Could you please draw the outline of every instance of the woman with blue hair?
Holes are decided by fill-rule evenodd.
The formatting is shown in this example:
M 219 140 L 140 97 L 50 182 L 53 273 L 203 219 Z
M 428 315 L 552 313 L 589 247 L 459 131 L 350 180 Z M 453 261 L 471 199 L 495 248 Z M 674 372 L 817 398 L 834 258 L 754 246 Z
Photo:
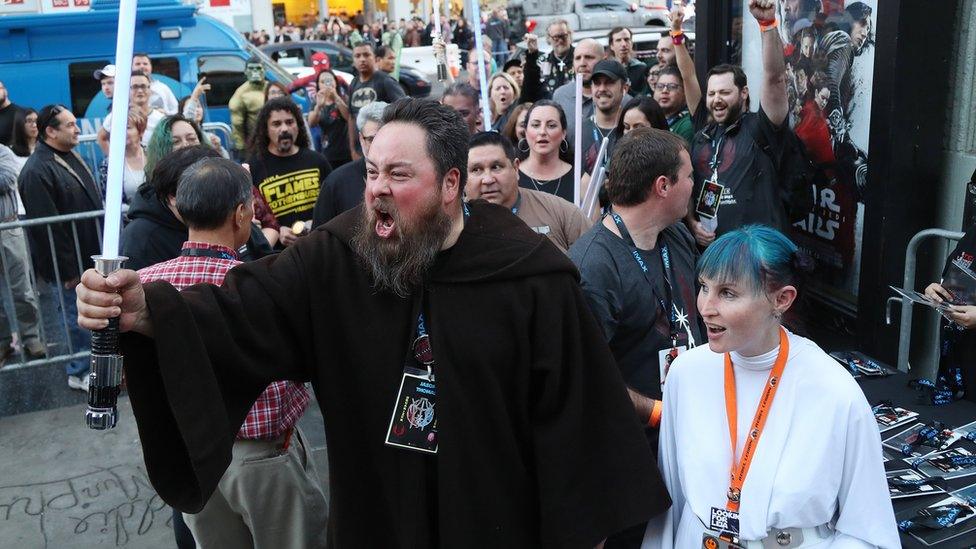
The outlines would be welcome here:
M 725 234 L 708 247 L 698 262 L 699 283 L 698 308 L 707 329 L 708 343 L 677 356 L 665 384 L 658 461 L 673 501 L 671 511 L 649 525 L 643 547 L 726 547 L 730 541 L 742 547 L 899 548 L 900 543 L 883 468 L 879 430 L 868 402 L 851 375 L 813 342 L 786 330 L 781 320 L 795 302 L 807 261 L 785 235 L 766 226 L 752 225 Z

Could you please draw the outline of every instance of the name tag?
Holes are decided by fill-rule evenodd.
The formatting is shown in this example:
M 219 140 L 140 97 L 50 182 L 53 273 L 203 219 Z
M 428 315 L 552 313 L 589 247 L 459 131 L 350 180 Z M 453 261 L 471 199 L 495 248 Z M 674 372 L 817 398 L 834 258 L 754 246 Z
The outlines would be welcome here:
M 433 379 L 426 375 L 420 375 L 404 372 L 397 398 L 395 402 L 385 443 L 390 446 L 427 453 L 436 454 L 438 446 L 436 412 L 435 408 L 436 398 L 436 388 Z
M 658 351 L 659 359 L 659 374 L 660 384 L 663 389 L 665 381 L 672 363 L 674 359 L 687 349 L 687 345 L 681 345 L 679 346 L 666 348 Z
M 711 507 L 709 529 L 725 534 L 730 534 L 737 539 L 739 535 L 739 516 L 738 512 L 731 511 L 724 508 Z

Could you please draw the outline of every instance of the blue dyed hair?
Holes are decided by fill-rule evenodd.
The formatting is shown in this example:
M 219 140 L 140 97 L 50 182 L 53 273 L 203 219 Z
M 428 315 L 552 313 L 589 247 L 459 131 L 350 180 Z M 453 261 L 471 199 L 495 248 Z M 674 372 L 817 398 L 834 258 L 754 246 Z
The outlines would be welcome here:
M 797 246 L 780 231 L 764 225 L 748 225 L 742 228 L 726 233 L 714 241 L 705 251 L 698 261 L 698 276 L 725 283 L 732 282 L 742 283 L 752 287 L 757 295 L 765 291 L 774 291 L 787 285 L 799 286 L 801 262 L 797 256 Z

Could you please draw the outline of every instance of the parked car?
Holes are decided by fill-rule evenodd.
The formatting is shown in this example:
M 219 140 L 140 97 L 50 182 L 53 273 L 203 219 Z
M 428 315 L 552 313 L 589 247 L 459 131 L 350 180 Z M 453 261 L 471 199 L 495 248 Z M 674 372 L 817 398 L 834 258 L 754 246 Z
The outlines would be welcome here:
M 344 46 L 328 41 L 291 41 L 264 45 L 259 49 L 289 71 L 293 67 L 311 67 L 311 55 L 318 52 L 326 53 L 330 58 L 332 69 L 355 75 L 352 50 Z M 399 82 L 409 96 L 416 97 L 428 97 L 431 92 L 431 83 L 423 74 L 410 67 L 400 66 Z
M 633 29 L 634 57 L 643 62 L 653 64 L 657 64 L 657 44 L 661 37 L 668 35 L 668 29 L 661 27 L 645 27 Z M 608 47 L 608 34 L 610 29 L 574 32 L 573 37 L 574 46 L 584 39 L 590 38 L 594 39 L 604 47 Z M 695 38 L 694 26 L 685 31 L 686 39 L 685 43 L 690 53 L 694 56 Z M 540 52 L 547 53 L 553 48 L 546 41 L 540 40 L 538 45 Z M 525 41 L 517 42 L 518 55 L 527 50 Z
M 538 34 L 543 34 L 551 21 L 558 19 L 566 19 L 572 31 L 585 30 L 608 29 L 620 26 L 635 29 L 646 26 L 658 26 L 667 27 L 669 23 L 669 12 L 664 1 L 654 1 L 644 6 L 632 0 L 512 0 L 508 3 L 507 10 L 512 30 L 518 39 L 529 29 Z

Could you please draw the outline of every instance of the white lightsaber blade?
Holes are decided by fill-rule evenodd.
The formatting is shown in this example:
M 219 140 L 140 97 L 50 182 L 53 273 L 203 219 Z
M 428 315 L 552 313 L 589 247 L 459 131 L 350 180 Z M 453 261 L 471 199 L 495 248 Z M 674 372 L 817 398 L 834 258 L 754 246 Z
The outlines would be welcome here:
M 479 78 L 481 98 L 481 103 L 484 131 L 491 131 L 491 113 L 489 105 L 487 79 L 485 73 L 484 51 L 481 30 L 481 17 L 480 6 L 478 1 L 471 2 L 472 8 L 472 28 L 475 38 L 475 51 L 468 53 L 477 55 L 477 65 L 479 73 Z
M 587 218 L 592 218 L 593 214 L 598 203 L 599 190 L 602 186 L 605 179 L 606 173 L 604 166 L 604 159 L 606 155 L 609 142 L 609 137 L 604 137 L 601 144 L 594 166 L 594 172 L 582 202 L 581 208 Z
M 582 92 L 583 86 L 582 75 L 576 73 L 575 78 L 575 110 L 574 114 L 575 124 L 574 147 L 574 200 L 577 206 L 581 207 L 582 198 L 580 195 L 580 191 L 582 171 L 582 153 L 581 149 L 582 133 L 582 103 L 583 99 Z
M 115 60 L 116 72 L 112 105 L 112 121 L 110 129 L 110 138 L 102 252 L 102 258 L 110 259 L 119 257 L 119 242 L 121 227 L 121 211 L 123 191 L 123 169 L 125 158 L 125 147 L 130 91 L 130 85 L 137 0 L 120 0 L 119 17 Z

